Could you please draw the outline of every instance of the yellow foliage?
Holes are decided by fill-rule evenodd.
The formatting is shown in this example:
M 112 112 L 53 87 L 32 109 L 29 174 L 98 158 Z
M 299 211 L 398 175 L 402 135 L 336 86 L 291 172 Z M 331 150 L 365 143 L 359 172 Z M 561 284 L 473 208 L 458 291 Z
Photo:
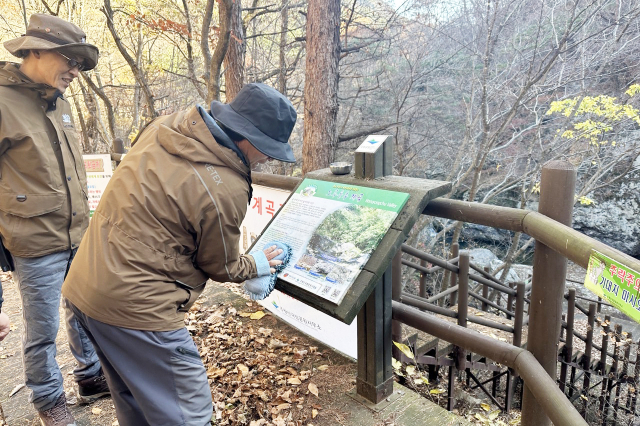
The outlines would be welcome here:
M 596 96 L 584 96 L 578 105 L 579 97 L 552 102 L 545 115 L 560 114 L 566 117 L 574 117 L 578 120 L 583 120 L 574 124 L 573 129 L 564 131 L 561 136 L 566 139 L 585 140 L 591 145 L 596 146 L 606 145 L 610 142 L 603 137 L 614 129 L 614 125 L 624 120 L 631 120 L 640 126 L 640 111 L 631 105 L 619 103 L 615 97 L 603 95 Z M 640 92 L 640 84 L 633 84 L 626 92 L 631 98 Z M 610 144 L 615 147 L 615 141 Z
M 639 93 L 640 93 L 640 84 L 634 84 L 629 87 L 629 88 L 625 93 L 629 96 L 631 97 Z
M 539 194 L 540 192 L 540 182 L 536 182 L 533 187 L 532 190 L 533 193 L 535 193 Z
M 582 196 L 578 198 L 578 202 L 579 201 L 581 205 L 590 205 L 595 204 L 597 203 L 593 200 L 585 196 Z

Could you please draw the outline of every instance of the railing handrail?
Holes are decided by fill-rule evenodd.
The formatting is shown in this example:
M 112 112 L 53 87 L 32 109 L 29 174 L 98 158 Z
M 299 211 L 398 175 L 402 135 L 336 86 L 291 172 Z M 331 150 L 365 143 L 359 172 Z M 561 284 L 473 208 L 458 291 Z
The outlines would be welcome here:
M 587 425 L 587 423 L 559 388 L 555 380 L 551 378 L 531 353 L 526 350 L 481 334 L 463 327 L 444 321 L 398 302 L 392 301 L 392 318 L 417 329 L 448 341 L 471 352 L 477 353 L 509 367 L 516 371 L 524 380 L 525 384 L 532 393 L 554 424 L 562 426 L 572 426 Z
M 598 241 L 535 211 L 531 211 L 491 205 L 441 198 L 437 198 L 428 202 L 423 214 L 510 230 L 516 232 L 522 232 L 526 234 L 586 269 L 592 250 L 596 250 L 608 257 L 636 271 L 640 271 L 640 261 L 618 250 Z
M 424 313 L 394 300 L 392 304 L 392 318 L 396 320 L 450 342 L 459 347 L 486 357 L 515 370 L 523 379 L 525 384 L 547 416 L 557 425 L 587 425 L 584 419 L 533 355 L 525 349 L 500 341 Z M 632 269 L 640 271 L 640 261 L 615 249 L 597 241 L 537 212 L 524 210 L 441 198 L 436 198 L 428 203 L 424 210 L 423 214 L 510 230 L 525 233 L 563 256 L 586 269 L 593 249 Z M 293 190 L 301 180 L 300 178 L 260 173 L 253 173 L 254 183 L 275 188 Z M 491 287 L 496 283 L 485 283 Z
M 593 248 L 616 261 L 640 272 L 640 261 L 560 223 L 537 212 L 533 211 L 441 198 L 436 198 L 428 203 L 423 212 L 424 214 L 499 228 L 524 233 L 541 242 L 586 269 Z M 293 190 L 303 178 L 255 172 L 251 175 L 255 184 L 288 190 Z

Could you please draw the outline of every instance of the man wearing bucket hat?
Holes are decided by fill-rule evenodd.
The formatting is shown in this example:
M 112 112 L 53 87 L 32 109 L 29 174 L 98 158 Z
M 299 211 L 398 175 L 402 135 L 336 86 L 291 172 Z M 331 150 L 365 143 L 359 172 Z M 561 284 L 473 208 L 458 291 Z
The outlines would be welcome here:
M 86 174 L 69 103 L 62 95 L 79 71 L 96 67 L 99 49 L 85 41 L 85 33 L 78 27 L 57 17 L 46 15 L 31 15 L 25 35 L 4 43 L 5 48 L 16 57 L 22 58 L 21 64 L 0 61 L 0 236 L 14 266 L 13 276 L 21 295 L 24 321 L 23 352 L 26 385 L 31 391 L 30 400 L 38 411 L 43 425 L 75 425 L 73 417 L 66 406 L 62 375 L 55 359 L 55 341 L 58 330 L 61 287 L 67 270 L 89 222 Z M 65 321 L 72 353 L 77 357 L 78 365 L 74 372 L 81 400 L 85 402 L 109 393 L 95 350 L 72 313 L 68 310 Z M 0 317 L 0 328 L 9 324 Z
M 240 282 L 259 276 L 269 276 L 282 261 L 273 258 L 284 253 L 273 246 L 249 255 L 239 255 L 240 226 L 251 198 L 251 167 L 270 159 L 291 162 L 296 161 L 288 141 L 296 120 L 296 111 L 287 98 L 268 85 L 247 84 L 229 105 L 213 101 L 210 112 L 199 106 L 155 119 L 140 134 L 133 147 L 114 173 L 89 226 L 63 287 L 63 294 L 95 345 L 108 381 L 120 426 L 171 425 L 208 425 L 212 414 L 212 400 L 206 372 L 195 345 L 184 325 L 184 315 L 202 292 L 208 279 L 224 282 Z

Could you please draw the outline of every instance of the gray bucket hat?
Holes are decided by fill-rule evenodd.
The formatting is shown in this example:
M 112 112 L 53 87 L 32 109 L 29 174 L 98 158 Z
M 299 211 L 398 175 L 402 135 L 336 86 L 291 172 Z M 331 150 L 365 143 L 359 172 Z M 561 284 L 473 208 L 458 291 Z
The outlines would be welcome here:
M 86 42 L 86 35 L 78 26 L 55 16 L 44 14 L 32 14 L 30 18 L 26 33 L 20 37 L 5 42 L 4 46 L 13 55 L 20 58 L 24 57 L 29 50 L 57 50 L 64 54 L 78 59 L 82 58 L 85 69 L 89 70 L 94 68 L 97 64 L 99 52 L 97 47 Z
M 291 147 L 288 142 L 297 118 L 297 114 L 292 104 L 286 97 L 276 90 L 262 83 L 252 83 L 244 86 L 231 103 L 226 104 L 216 101 L 211 102 L 211 115 L 224 126 L 247 139 L 258 151 L 274 159 L 292 163 L 296 161 Z

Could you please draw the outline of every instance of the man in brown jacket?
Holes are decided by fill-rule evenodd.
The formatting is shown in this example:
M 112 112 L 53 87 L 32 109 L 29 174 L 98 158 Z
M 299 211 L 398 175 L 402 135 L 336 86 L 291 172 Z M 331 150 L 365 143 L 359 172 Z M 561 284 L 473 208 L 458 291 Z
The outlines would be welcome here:
M 120 426 L 208 425 L 212 412 L 212 400 L 206 372 L 195 345 L 184 325 L 184 315 L 204 288 L 207 279 L 225 282 L 239 282 L 258 276 L 268 276 L 281 261 L 273 259 L 283 251 L 273 247 L 247 255 L 239 255 L 240 226 L 251 198 L 251 167 L 270 158 L 288 162 L 296 161 L 288 141 L 296 120 L 296 112 L 288 99 L 271 87 L 256 83 L 246 85 L 229 105 L 213 101 L 210 112 L 198 106 L 154 120 L 140 135 L 138 140 L 114 173 L 101 199 L 63 287 L 63 294 L 95 345 L 108 381 Z
M 86 177 L 83 161 L 69 103 L 62 95 L 79 72 L 96 66 L 98 49 L 85 41 L 85 33 L 78 27 L 59 18 L 47 15 L 32 15 L 25 35 L 3 43 L 9 52 L 23 60 L 21 64 L 2 62 L 0 67 L 0 234 L 3 244 L 11 253 L 15 269 L 13 275 L 21 295 L 24 321 L 23 354 L 26 384 L 31 392 L 30 400 L 38 411 L 43 425 L 76 425 L 66 406 L 62 375 L 55 359 L 56 352 L 55 341 L 58 330 L 61 286 L 71 261 L 89 222 Z M 81 398 L 109 394 L 95 350 L 72 313 L 67 312 L 66 323 L 71 349 L 79 364 L 74 371 Z M 3 313 L 0 322 L 0 331 L 9 324 Z

